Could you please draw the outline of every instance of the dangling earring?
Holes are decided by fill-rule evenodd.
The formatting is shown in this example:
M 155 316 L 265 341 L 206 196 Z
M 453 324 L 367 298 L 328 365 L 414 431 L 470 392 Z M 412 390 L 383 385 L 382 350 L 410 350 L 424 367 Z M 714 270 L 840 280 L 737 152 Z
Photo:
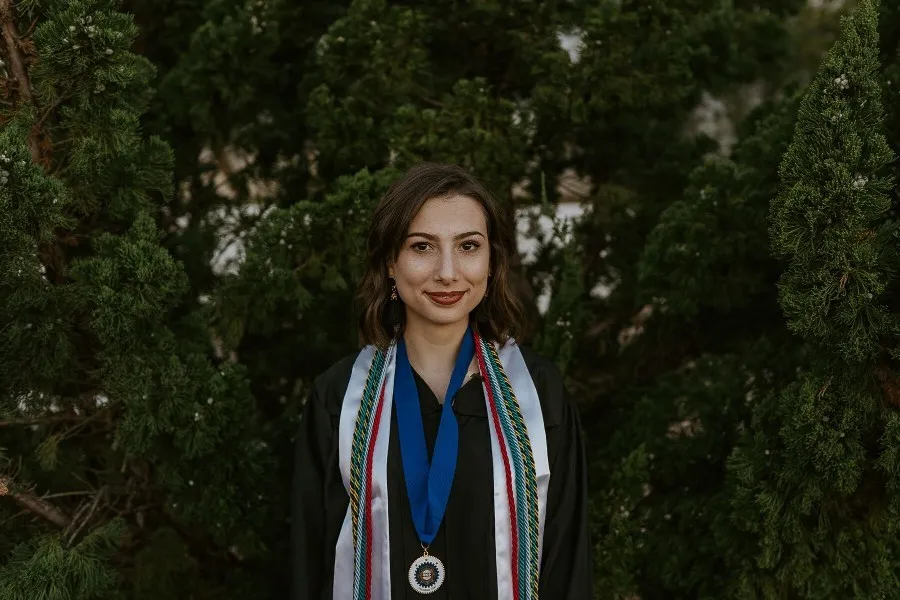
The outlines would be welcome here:
M 391 290 L 390 299 L 384 311 L 384 321 L 390 329 L 394 329 L 403 323 L 404 309 L 397 292 L 396 283 L 394 283 Z

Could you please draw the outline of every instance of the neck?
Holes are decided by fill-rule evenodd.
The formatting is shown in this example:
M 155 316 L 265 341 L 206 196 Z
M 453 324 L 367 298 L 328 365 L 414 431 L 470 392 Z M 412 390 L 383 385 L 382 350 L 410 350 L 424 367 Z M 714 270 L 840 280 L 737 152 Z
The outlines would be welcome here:
M 408 318 L 404 330 L 404 340 L 406 344 L 408 357 L 412 366 L 422 374 L 427 373 L 448 373 L 452 372 L 468 323 L 467 321 L 439 326 L 421 323 L 414 319 Z

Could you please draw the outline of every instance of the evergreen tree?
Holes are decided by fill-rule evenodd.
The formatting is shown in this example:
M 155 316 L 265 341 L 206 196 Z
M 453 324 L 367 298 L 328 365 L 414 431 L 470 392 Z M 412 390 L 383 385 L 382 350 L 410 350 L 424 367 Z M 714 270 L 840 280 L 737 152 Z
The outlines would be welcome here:
M 766 398 L 755 411 L 753 427 L 739 446 L 731 465 L 736 479 L 735 509 L 738 525 L 760 539 L 756 566 L 745 562 L 734 597 L 755 598 L 888 597 L 896 592 L 894 555 L 897 551 L 896 505 L 897 440 L 888 349 L 895 347 L 896 319 L 886 304 L 886 291 L 896 272 L 896 221 L 886 218 L 894 181 L 886 167 L 894 158 L 884 136 L 877 0 L 861 0 L 852 17 L 843 22 L 840 38 L 826 58 L 801 103 L 794 137 L 781 165 L 781 190 L 771 205 L 772 248 L 788 262 L 779 284 L 779 300 L 789 327 L 808 343 L 810 357 L 796 381 Z
M 745 125 L 747 131 L 729 159 L 713 156 L 694 170 L 684 197 L 667 207 L 649 237 L 639 264 L 640 298 L 647 308 L 642 321 L 619 336 L 625 360 L 638 361 L 650 340 L 666 339 L 669 351 L 689 354 L 682 365 L 661 377 L 627 388 L 615 402 L 611 427 L 601 429 L 609 441 L 594 450 L 597 467 L 592 471 L 598 504 L 597 556 L 598 582 L 605 582 L 600 598 L 621 598 L 633 593 L 648 598 L 726 598 L 733 574 L 727 567 L 730 557 L 753 553 L 753 542 L 730 524 L 731 487 L 723 465 L 749 422 L 755 396 L 792 378 L 799 357 L 785 331 L 772 290 L 780 272 L 768 255 L 766 214 L 769 201 L 776 191 L 778 159 L 788 146 L 797 103 L 791 99 L 761 106 Z M 669 341 L 681 335 L 677 345 Z
M 801 104 L 796 132 L 780 169 L 784 190 L 772 204 L 772 236 L 774 252 L 792 257 L 781 281 L 779 299 L 792 329 L 805 337 L 839 351 L 841 358 L 854 362 L 875 357 L 878 338 L 893 331 L 892 319 L 879 299 L 894 271 L 889 262 L 894 223 L 878 226 L 891 205 L 888 194 L 894 182 L 884 176 L 884 166 L 894 158 L 883 134 L 877 12 L 864 1 L 842 31 L 842 37 L 828 55 Z
M 38 4 L 0 5 L 3 30 L 26 34 L 5 36 L 4 61 L 9 74 L 0 140 L 0 219 L 4 252 L 0 256 L 0 440 L 4 453 L 0 483 L 12 502 L 0 502 L 4 562 L 0 570 L 0 598 L 9 600 L 186 597 L 244 598 L 255 593 L 228 564 L 254 560 L 264 546 L 272 465 L 241 366 L 210 358 L 208 332 L 200 315 L 184 310 L 181 301 L 189 285 L 182 267 L 163 249 L 155 218 L 172 194 L 172 150 L 157 137 L 143 135 L 139 125 L 155 70 L 148 61 L 130 51 L 137 30 L 130 17 L 109 0 L 70 0 Z M 216 559 L 220 568 L 203 579 L 193 554 Z
M 611 420 L 611 443 L 598 450 L 594 473 L 610 473 L 597 481 L 600 581 L 611 582 L 601 597 L 617 598 L 632 593 L 644 598 L 755 598 L 890 597 L 892 556 L 893 458 L 890 437 L 878 435 L 891 430 L 892 369 L 885 349 L 860 360 L 854 349 L 867 346 L 861 340 L 879 339 L 878 348 L 893 348 L 894 320 L 884 305 L 893 298 L 893 223 L 885 220 L 892 183 L 884 177 L 891 154 L 883 139 L 876 8 L 864 2 L 804 97 L 790 151 L 783 160 L 797 112 L 795 95 L 757 110 L 730 159 L 714 158 L 693 172 L 684 199 L 665 208 L 647 241 L 638 270 L 641 295 L 650 316 L 635 323 L 625 353 L 638 358 L 651 341 L 684 361 L 671 373 L 624 391 Z M 816 264 L 828 264 L 831 250 L 870 260 L 854 266 L 873 287 L 857 295 L 837 293 L 827 314 L 793 309 L 804 293 L 807 301 L 826 295 L 807 283 Z M 781 310 L 790 318 L 817 319 L 821 327 L 801 329 L 809 343 L 784 330 Z M 778 298 L 774 294 L 783 267 L 771 259 L 765 241 L 770 232 L 778 254 L 791 253 Z M 828 229 L 809 228 L 823 210 L 848 211 Z M 829 109 L 844 113 L 846 120 L 822 123 Z M 778 238 L 782 234 L 824 236 L 798 245 L 797 238 Z M 841 88 L 851 72 L 857 83 L 853 94 Z M 822 243 L 844 232 L 843 245 Z M 859 306 L 858 322 L 844 316 Z M 834 173 L 854 173 L 840 184 Z M 792 201 L 795 213 L 780 212 Z M 771 233 L 766 217 L 771 200 Z M 867 235 L 846 233 L 853 226 Z

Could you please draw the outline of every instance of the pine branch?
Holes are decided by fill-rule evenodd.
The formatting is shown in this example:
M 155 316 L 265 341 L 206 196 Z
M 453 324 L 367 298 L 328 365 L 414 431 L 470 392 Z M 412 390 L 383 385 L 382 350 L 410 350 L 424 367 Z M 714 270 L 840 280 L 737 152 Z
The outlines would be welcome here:
M 70 525 L 64 533 L 64 537 L 67 537 L 67 544 L 69 547 L 73 546 L 76 539 L 89 521 L 97 509 L 101 499 L 106 495 L 107 489 L 104 485 L 95 495 L 93 501 L 90 505 L 86 504 L 82 507 L 71 521 Z
M 28 104 L 33 104 L 33 99 L 31 91 L 31 85 L 19 45 L 19 37 L 16 27 L 16 16 L 11 0 L 0 0 L 0 26 L 6 47 L 11 70 L 18 83 L 18 89 L 22 100 Z M 40 152 L 36 132 L 33 128 L 27 139 L 33 160 L 36 164 L 40 164 Z
M 0 477 L 0 496 L 9 494 L 13 499 L 26 509 L 35 514 L 49 521 L 62 528 L 67 528 L 71 524 L 71 520 L 67 514 L 54 505 L 30 493 L 23 491 L 13 491 L 11 494 L 9 488 L 11 482 L 8 478 Z

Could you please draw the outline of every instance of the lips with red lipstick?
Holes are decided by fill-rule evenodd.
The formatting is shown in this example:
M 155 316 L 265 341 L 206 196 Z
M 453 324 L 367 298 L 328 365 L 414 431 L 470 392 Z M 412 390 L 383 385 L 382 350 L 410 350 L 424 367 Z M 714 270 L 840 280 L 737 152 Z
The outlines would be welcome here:
M 425 293 L 433 302 L 442 306 L 450 306 L 455 304 L 464 297 L 465 292 L 454 291 L 456 292 L 441 292 Z

